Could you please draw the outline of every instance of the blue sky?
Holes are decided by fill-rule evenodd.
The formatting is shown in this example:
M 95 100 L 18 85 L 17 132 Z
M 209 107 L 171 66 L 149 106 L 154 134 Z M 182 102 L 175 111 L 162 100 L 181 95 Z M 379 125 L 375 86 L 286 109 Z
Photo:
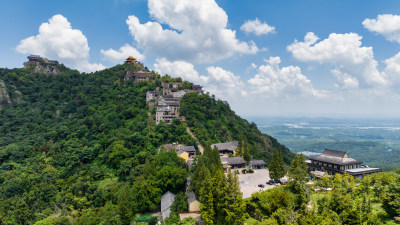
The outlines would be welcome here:
M 0 9 L 0 27 L 2 31 L 0 46 L 0 66 L 9 68 L 20 67 L 29 53 L 39 54 L 52 59 L 56 59 L 73 68 L 88 72 L 110 67 L 122 62 L 123 58 L 129 55 L 137 56 L 146 65 L 162 74 L 169 73 L 202 85 L 219 98 L 229 101 L 233 109 L 243 116 L 285 116 L 398 117 L 400 110 L 400 53 L 400 1 L 272 1 L 200 0 L 196 1 L 182 0 L 126 0 L 46 1 L 42 0 L 30 1 L 25 0 L 17 1 L 5 0 Z

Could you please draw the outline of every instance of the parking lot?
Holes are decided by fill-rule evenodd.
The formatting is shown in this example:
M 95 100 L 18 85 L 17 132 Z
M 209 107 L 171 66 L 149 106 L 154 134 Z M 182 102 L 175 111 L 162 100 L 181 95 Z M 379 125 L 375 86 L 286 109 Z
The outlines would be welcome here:
M 243 194 L 243 198 L 247 198 L 251 197 L 251 194 L 260 190 L 265 190 L 276 186 L 274 185 L 269 185 L 265 183 L 270 180 L 269 174 L 269 170 L 267 169 L 257 169 L 259 170 L 254 170 L 254 173 L 242 174 L 239 175 L 239 178 L 241 190 Z M 258 187 L 259 183 L 265 185 L 265 187 L 263 188 Z

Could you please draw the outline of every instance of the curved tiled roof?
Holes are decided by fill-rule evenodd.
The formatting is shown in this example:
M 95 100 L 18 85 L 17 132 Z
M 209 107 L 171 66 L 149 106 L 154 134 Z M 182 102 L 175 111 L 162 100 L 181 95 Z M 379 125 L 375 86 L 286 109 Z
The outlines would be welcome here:
M 193 191 L 189 191 L 188 194 L 188 202 L 189 204 L 195 201 L 197 201 L 197 200 Z
M 223 158 L 221 157 L 220 159 L 222 163 L 226 162 L 227 163 L 230 165 L 244 164 L 246 163 L 242 157 L 229 157 Z
M 375 168 L 363 167 L 365 168 L 361 168 L 349 169 L 345 171 L 351 175 L 357 175 L 373 173 L 378 172 L 382 172 L 382 169 L 380 168 Z
M 265 160 L 251 160 L 250 163 L 252 165 L 265 165 L 267 164 L 263 161 Z
M 217 147 L 218 151 L 225 150 L 235 151 L 238 146 L 238 141 L 234 141 L 232 142 L 221 143 L 213 144 L 211 146 L 212 148 Z
M 169 217 L 171 209 L 170 211 L 170 209 L 173 203 L 176 195 L 169 191 L 168 191 L 162 195 L 161 200 L 161 208 L 162 218 L 165 219 Z
M 195 146 L 181 146 L 180 149 L 182 151 L 191 152 L 195 152 L 196 151 L 194 147 Z
M 342 151 L 333 150 L 325 149 L 325 150 L 321 155 L 310 158 L 310 160 L 314 160 L 323 162 L 336 164 L 339 165 L 345 165 L 360 164 L 364 162 L 352 158 L 348 156 L 346 152 Z

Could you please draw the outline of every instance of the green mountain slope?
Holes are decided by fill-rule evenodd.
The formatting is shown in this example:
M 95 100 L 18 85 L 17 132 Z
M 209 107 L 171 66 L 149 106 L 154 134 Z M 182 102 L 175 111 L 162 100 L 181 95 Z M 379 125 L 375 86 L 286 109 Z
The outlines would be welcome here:
M 251 123 L 237 115 L 235 113 L 230 107 L 228 103 L 214 98 L 207 95 L 198 95 L 194 93 L 189 93 L 184 96 L 181 101 L 181 115 L 185 116 L 187 123 L 198 139 L 204 145 L 209 141 L 215 143 L 239 140 L 240 136 L 244 137 L 248 142 L 253 158 L 262 159 L 269 163 L 272 157 L 272 148 L 281 148 L 282 154 L 286 163 L 290 163 L 293 158 L 293 155 L 288 148 L 278 143 L 276 139 L 259 131 L 255 123 Z
M 87 74 L 64 68 L 59 75 L 32 73 L 33 69 L 0 69 L 0 159 L 0 216 L 5 224 L 33 224 L 39 220 L 43 224 L 89 224 L 83 221 L 93 221 L 93 224 L 125 224 L 132 219 L 135 213 L 155 210 L 159 205 L 161 195 L 168 190 L 176 193 L 184 190 L 187 171 L 185 161 L 172 152 L 164 152 L 157 154 L 157 148 L 163 144 L 177 142 L 188 145 L 195 145 L 196 141 L 186 131 L 186 125 L 177 120 L 170 125 L 150 123 L 153 118 L 145 100 L 147 91 L 153 91 L 162 84 L 159 75 L 153 72 L 154 78 L 151 82 L 134 82 L 123 79 L 127 71 L 139 69 L 140 65 L 120 65 L 99 72 Z M 246 137 L 254 157 L 270 160 L 272 147 L 281 147 L 286 161 L 290 161 L 292 153 L 274 139 L 261 133 L 256 126 L 239 117 L 230 109 L 228 104 L 214 99 L 207 95 L 200 96 L 189 94 L 182 99 L 181 110 L 186 117 L 189 125 L 202 143 L 232 140 L 237 139 L 239 134 Z

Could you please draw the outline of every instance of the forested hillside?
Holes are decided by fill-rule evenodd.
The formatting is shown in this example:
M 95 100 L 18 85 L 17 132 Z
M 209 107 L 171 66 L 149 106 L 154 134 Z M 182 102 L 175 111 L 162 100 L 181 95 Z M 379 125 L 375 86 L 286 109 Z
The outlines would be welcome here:
M 184 191 L 185 181 L 188 175 L 186 162 L 173 152 L 157 152 L 158 147 L 166 143 L 177 142 L 188 145 L 195 145 L 196 141 L 186 131 L 186 125 L 190 126 L 202 144 L 234 140 L 241 136 L 247 140 L 253 156 L 268 161 L 271 157 L 271 151 L 273 147 L 281 148 L 286 162 L 292 158 L 292 153 L 274 139 L 261 133 L 253 123 L 249 123 L 235 114 L 226 103 L 207 95 L 188 94 L 181 100 L 181 113 L 187 117 L 187 124 L 175 120 L 171 125 L 150 123 L 152 116 L 145 100 L 147 91 L 153 91 L 161 85 L 161 81 L 168 81 L 168 76 L 161 77 L 153 71 L 154 80 L 135 83 L 124 79 L 126 72 L 130 70 L 136 70 L 139 65 L 119 65 L 110 69 L 88 74 L 63 68 L 59 75 L 33 73 L 32 68 L 22 69 L 0 69 L 0 218 L 3 224 L 91 224 L 128 224 L 136 213 L 153 211 L 159 207 L 161 195 L 167 191 L 178 193 Z
M 282 152 L 285 163 L 290 163 L 294 156 L 289 149 L 282 145 L 274 138 L 260 132 L 255 123 L 250 123 L 246 120 L 241 118 L 232 111 L 228 103 L 224 101 L 218 100 L 207 95 L 198 95 L 194 93 L 189 93 L 182 98 L 181 103 L 181 115 L 186 116 L 187 123 L 201 143 L 205 145 L 208 140 L 214 143 L 238 140 L 242 137 L 244 137 L 248 143 L 251 153 L 254 158 L 263 159 L 268 162 L 272 159 L 272 148 L 280 148 Z

